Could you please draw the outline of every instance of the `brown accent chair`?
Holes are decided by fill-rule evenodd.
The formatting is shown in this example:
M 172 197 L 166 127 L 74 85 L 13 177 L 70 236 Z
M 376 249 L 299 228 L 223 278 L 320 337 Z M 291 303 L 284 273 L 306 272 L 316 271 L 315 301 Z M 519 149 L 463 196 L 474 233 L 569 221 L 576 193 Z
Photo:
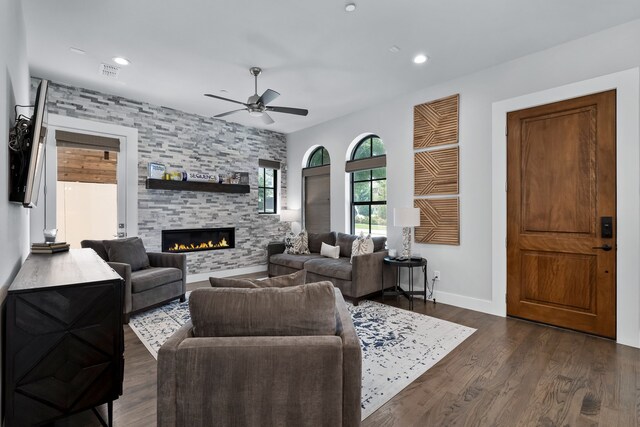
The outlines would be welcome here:
M 114 270 L 123 278 L 125 283 L 123 312 L 124 318 L 124 323 L 129 323 L 130 315 L 165 303 L 178 298 L 185 302 L 187 270 L 186 255 L 180 254 L 146 252 L 142 240 L 138 237 L 125 239 L 105 240 L 83 240 L 80 245 L 84 248 L 91 248 Z
M 354 305 L 367 296 L 381 292 L 383 284 L 386 289 L 395 286 L 396 276 L 391 268 L 384 268 L 383 258 L 389 255 L 385 249 L 386 237 L 373 237 L 374 247 L 374 252 L 370 254 L 354 256 L 351 264 L 352 245 L 357 236 L 338 232 L 328 233 L 309 233 L 308 238 L 310 254 L 302 255 L 286 254 L 284 242 L 270 242 L 267 247 L 267 253 L 268 273 L 270 277 L 289 274 L 303 269 L 307 269 L 307 282 L 329 281 L 339 288 L 344 296 L 353 301 Z M 340 247 L 340 257 L 336 259 L 324 257 L 320 255 L 321 246 L 323 242 L 330 245 Z
M 201 288 L 193 291 L 189 300 L 191 320 L 175 333 L 160 349 L 158 355 L 158 371 L 157 418 L 159 427 L 241 426 L 246 427 L 285 426 L 308 427 L 355 427 L 361 424 L 361 352 L 360 343 L 342 295 L 329 281 L 282 288 Z

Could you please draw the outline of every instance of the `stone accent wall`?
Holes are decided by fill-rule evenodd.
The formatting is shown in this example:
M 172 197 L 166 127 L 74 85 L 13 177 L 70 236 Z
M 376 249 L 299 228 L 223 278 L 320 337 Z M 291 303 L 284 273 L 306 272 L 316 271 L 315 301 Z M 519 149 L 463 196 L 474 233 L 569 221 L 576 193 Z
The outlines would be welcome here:
M 281 238 L 288 229 L 287 225 L 279 222 L 279 216 L 257 214 L 257 172 L 259 159 L 279 161 L 282 167 L 279 177 L 281 184 L 280 206 L 286 206 L 286 139 L 284 134 L 249 127 L 94 91 L 51 82 L 49 88 L 47 109 L 48 113 L 136 128 L 139 136 L 138 145 L 138 220 L 139 234 L 149 251 L 160 251 L 162 229 L 181 229 L 205 227 L 236 227 L 236 248 L 232 249 L 187 253 L 190 274 L 254 266 L 266 262 L 266 246 L 269 241 Z M 249 194 L 212 193 L 144 189 L 148 162 L 159 162 L 171 169 L 228 174 L 234 172 L 249 172 L 251 190 Z M 39 80 L 32 79 L 32 99 Z

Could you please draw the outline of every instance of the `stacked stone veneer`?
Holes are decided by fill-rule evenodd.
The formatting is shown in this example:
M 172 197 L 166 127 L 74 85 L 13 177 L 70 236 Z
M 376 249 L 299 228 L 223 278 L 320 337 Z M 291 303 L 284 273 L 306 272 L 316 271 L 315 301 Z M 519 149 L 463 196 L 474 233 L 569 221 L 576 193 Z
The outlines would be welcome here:
M 288 227 L 279 222 L 279 216 L 258 214 L 257 178 L 258 159 L 280 161 L 283 169 L 278 173 L 281 184 L 280 206 L 284 206 L 286 201 L 286 140 L 284 134 L 249 127 L 85 89 L 54 83 L 49 86 L 47 109 L 48 113 L 136 128 L 138 132 L 138 229 L 148 251 L 159 251 L 161 247 L 161 230 L 209 227 L 236 227 L 236 248 L 187 253 L 189 273 L 193 274 L 255 266 L 266 262 L 266 246 L 269 241 L 282 238 Z M 164 163 L 168 169 L 186 170 L 196 172 L 212 172 L 225 175 L 234 172 L 249 172 L 251 192 L 244 194 L 157 190 L 146 190 L 145 183 L 148 162 Z M 32 99 L 39 80 L 32 79 Z

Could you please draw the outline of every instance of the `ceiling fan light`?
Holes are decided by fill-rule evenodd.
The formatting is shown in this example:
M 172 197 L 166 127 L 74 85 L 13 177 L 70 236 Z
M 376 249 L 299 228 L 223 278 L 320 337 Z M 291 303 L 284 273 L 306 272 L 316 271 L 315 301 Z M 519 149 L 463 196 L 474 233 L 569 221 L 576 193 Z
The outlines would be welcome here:
M 261 117 L 263 114 L 263 112 L 261 111 L 249 111 L 249 115 L 253 117 Z

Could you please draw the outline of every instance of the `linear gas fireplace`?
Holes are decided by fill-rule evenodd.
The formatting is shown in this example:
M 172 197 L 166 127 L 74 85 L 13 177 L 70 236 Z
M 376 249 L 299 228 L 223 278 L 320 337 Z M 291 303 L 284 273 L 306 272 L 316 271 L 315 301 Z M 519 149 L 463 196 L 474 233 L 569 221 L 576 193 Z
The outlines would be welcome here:
M 178 253 L 181 252 L 189 252 L 209 250 L 228 249 L 235 247 L 235 228 L 202 228 L 198 229 L 162 230 L 162 251 Z

